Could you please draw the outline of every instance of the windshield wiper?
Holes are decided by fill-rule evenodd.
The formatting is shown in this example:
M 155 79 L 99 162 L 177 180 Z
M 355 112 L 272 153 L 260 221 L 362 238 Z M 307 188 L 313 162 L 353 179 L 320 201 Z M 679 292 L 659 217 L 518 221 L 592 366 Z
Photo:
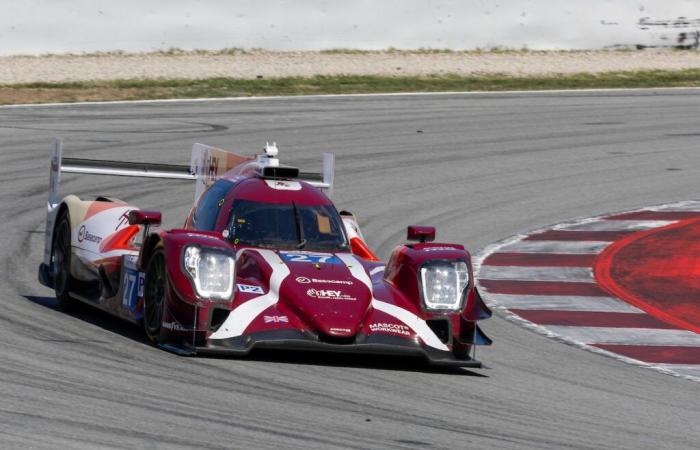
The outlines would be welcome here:
M 299 238 L 299 242 L 295 247 L 299 249 L 303 249 L 307 242 L 306 241 L 302 224 L 301 216 L 297 207 L 296 206 L 295 202 L 292 202 L 295 219 L 297 229 Z

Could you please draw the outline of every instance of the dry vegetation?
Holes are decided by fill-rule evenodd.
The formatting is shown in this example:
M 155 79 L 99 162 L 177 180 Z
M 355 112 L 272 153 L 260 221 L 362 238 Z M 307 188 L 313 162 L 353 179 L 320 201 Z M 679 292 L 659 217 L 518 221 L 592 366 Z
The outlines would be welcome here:
M 434 49 L 411 51 L 388 50 L 379 52 L 338 49 L 319 52 L 273 52 L 258 50 L 228 49 L 216 52 L 171 50 L 164 52 L 141 54 L 104 53 L 85 55 L 61 55 L 0 57 L 0 104 L 210 97 L 363 93 L 389 92 L 472 91 L 646 87 L 700 87 L 700 51 L 636 51 L 536 52 L 524 50 L 499 50 L 462 52 Z

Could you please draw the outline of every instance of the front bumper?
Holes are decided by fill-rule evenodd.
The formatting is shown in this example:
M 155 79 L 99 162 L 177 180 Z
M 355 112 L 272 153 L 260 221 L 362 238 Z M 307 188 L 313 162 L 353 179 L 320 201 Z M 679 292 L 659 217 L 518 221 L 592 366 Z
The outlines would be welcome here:
M 204 345 L 198 346 L 192 349 L 192 353 L 201 354 L 245 356 L 255 349 L 279 349 L 339 353 L 378 355 L 391 355 L 421 358 L 435 366 L 444 366 L 478 368 L 482 368 L 482 363 L 474 359 L 469 358 L 463 359 L 456 358 L 451 352 L 443 351 L 420 345 L 416 342 L 395 336 L 377 334 L 368 336 L 358 335 L 352 342 L 330 341 L 321 340 L 313 334 L 295 330 L 278 330 L 280 331 L 258 333 L 219 340 L 210 340 Z

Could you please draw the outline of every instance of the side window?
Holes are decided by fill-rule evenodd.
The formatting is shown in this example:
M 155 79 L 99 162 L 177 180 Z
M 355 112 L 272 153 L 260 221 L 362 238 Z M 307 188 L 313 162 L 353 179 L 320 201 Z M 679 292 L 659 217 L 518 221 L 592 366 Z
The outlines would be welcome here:
M 233 187 L 234 183 L 228 180 L 218 180 L 202 195 L 194 215 L 194 225 L 195 229 L 206 231 L 213 231 L 220 210 L 224 200 L 229 190 Z

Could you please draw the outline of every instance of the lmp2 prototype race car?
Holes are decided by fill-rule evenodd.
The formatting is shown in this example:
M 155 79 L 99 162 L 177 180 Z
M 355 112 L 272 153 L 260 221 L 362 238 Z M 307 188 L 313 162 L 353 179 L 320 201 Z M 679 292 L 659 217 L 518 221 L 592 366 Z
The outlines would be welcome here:
M 338 212 L 329 198 L 333 188 L 334 155 L 324 154 L 323 173 L 302 173 L 296 168 L 279 164 L 277 145 L 266 145 L 263 154 L 247 157 L 195 143 L 190 166 L 62 158 L 62 142 L 56 139 L 51 162 L 48 210 L 43 263 L 39 267 L 39 282 L 54 289 L 59 307 L 67 310 L 81 301 L 143 326 L 146 336 L 156 345 L 180 354 L 216 354 L 247 355 L 252 349 L 265 348 L 417 356 L 435 365 L 482 367 L 474 357 L 475 346 L 492 343 L 475 323 L 492 315 L 475 288 L 470 256 L 462 245 L 434 243 L 434 227 L 408 226 L 408 243 L 395 248 L 386 266 L 368 248 L 352 213 Z M 194 180 L 196 200 L 181 229 L 155 230 L 161 221 L 161 212 L 143 210 L 114 198 L 100 197 L 86 202 L 73 195 L 59 197 L 61 172 Z

